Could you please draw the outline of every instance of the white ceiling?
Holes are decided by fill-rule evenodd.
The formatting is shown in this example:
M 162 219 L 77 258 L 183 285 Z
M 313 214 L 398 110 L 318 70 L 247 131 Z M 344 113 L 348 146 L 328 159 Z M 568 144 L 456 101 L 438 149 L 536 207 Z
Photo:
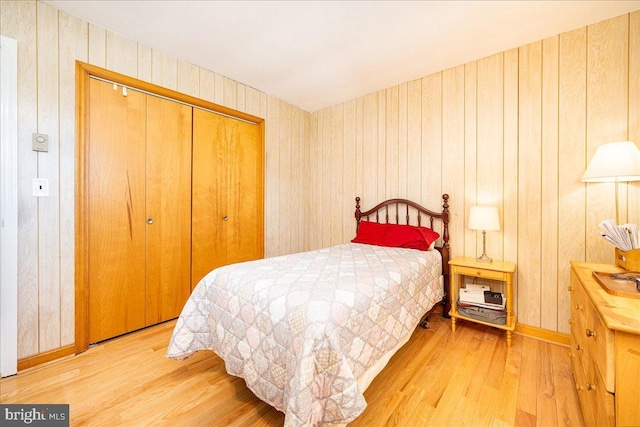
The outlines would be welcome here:
M 640 1 L 188 1 L 142 1 L 44 0 L 48 4 L 83 19 L 279 98 L 310 112 L 519 46 L 635 10 L 640 9 Z

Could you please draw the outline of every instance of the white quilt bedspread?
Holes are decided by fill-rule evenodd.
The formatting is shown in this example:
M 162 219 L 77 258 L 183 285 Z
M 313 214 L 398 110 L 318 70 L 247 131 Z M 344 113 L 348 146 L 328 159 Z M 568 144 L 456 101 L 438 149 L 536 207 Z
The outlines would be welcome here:
M 228 373 L 244 378 L 247 385 L 258 397 L 285 414 L 285 426 L 303 426 L 346 423 L 356 418 L 367 407 L 362 392 L 358 388 L 357 379 L 383 355 L 414 330 L 422 315 L 444 296 L 438 279 L 441 274 L 441 256 L 437 250 L 425 251 L 349 243 L 320 250 L 231 265 L 216 269 L 203 278 L 194 290 L 176 324 L 167 353 L 168 358 L 183 359 L 199 350 L 208 349 L 217 353 L 225 362 Z M 438 284 L 429 288 L 427 283 Z

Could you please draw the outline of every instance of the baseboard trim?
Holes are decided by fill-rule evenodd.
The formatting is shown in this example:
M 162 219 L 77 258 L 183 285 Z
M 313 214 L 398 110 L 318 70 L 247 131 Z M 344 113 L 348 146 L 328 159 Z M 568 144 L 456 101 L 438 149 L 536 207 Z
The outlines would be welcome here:
M 45 352 L 41 353 L 18 360 L 18 372 L 38 365 L 61 358 L 66 356 L 75 354 L 75 344 L 62 347 Z
M 517 323 L 516 324 L 514 332 L 518 334 L 524 335 L 533 338 L 541 340 L 546 341 L 565 346 L 570 346 L 570 334 L 562 333 L 541 328 Z

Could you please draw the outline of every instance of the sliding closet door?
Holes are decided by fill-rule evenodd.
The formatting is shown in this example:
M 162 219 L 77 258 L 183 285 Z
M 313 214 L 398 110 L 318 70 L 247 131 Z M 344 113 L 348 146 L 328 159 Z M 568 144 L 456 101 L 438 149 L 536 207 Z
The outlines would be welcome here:
M 210 271 L 227 263 L 225 229 L 222 225 L 229 220 L 229 213 L 227 209 L 227 152 L 226 147 L 227 133 L 225 123 L 229 118 L 199 109 L 193 108 L 193 148 L 192 183 L 192 285 L 194 286 Z
M 191 172 L 192 108 L 183 104 L 148 95 L 146 124 L 147 130 L 146 159 L 146 324 L 150 325 L 178 317 L 182 308 L 190 293 L 191 209 Z
M 261 129 L 256 125 L 199 109 L 194 108 L 193 125 L 192 210 L 192 282 L 194 286 L 210 271 L 220 266 L 243 261 L 263 258 L 263 150 Z
M 228 119 L 226 123 L 227 159 L 227 198 L 228 210 L 233 213 L 228 219 L 226 231 L 227 245 L 227 263 L 234 263 L 258 259 L 263 257 L 263 170 L 262 145 L 260 135 L 260 129 L 257 125 L 238 120 Z
M 89 88 L 89 140 L 88 144 L 89 176 L 88 228 L 89 272 L 89 342 L 95 342 L 141 328 L 145 326 L 145 183 L 146 95 L 132 90 L 125 97 L 120 86 L 115 91 L 112 84 L 91 79 Z

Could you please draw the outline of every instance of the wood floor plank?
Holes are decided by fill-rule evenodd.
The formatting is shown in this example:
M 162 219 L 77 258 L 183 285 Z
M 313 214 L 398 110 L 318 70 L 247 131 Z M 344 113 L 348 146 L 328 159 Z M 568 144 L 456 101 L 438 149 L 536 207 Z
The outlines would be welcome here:
M 516 425 L 521 425 L 518 417 L 522 418 L 526 414 L 531 415 L 535 421 L 537 406 L 537 350 L 537 341 L 524 339 L 523 344 L 522 356 L 520 363 L 520 385 L 518 391 L 517 409 L 516 418 Z
M 534 426 L 538 425 L 583 426 L 566 348 L 517 335 L 513 337 L 512 347 L 507 349 L 503 331 L 463 321 L 453 334 L 449 321 L 433 314 L 428 331 L 417 328 L 409 342 L 397 353 L 364 394 L 369 406 L 349 427 L 372 426 Z M 26 370 L 0 381 L 0 402 L 5 403 L 69 403 L 72 426 L 217 426 L 224 427 L 283 426 L 285 416 L 256 398 L 241 379 L 227 374 L 222 360 L 212 352 L 201 352 L 184 361 L 169 360 L 164 356 L 175 321 L 172 321 L 104 342 L 79 355 L 65 358 Z
M 584 420 L 580 411 L 571 410 L 579 406 L 579 402 L 578 397 L 575 391 L 575 386 L 572 373 L 570 360 L 568 356 L 569 349 L 558 346 L 550 346 L 553 369 L 553 382 L 556 392 L 555 398 L 557 409 L 557 416 L 556 425 L 560 427 L 570 427 L 576 425 L 584 425 Z
M 556 424 L 557 420 L 557 416 L 556 393 L 553 374 L 552 356 L 550 348 L 551 344 L 544 342 L 537 342 L 537 370 L 537 395 L 536 422 L 538 426 L 542 427 Z

